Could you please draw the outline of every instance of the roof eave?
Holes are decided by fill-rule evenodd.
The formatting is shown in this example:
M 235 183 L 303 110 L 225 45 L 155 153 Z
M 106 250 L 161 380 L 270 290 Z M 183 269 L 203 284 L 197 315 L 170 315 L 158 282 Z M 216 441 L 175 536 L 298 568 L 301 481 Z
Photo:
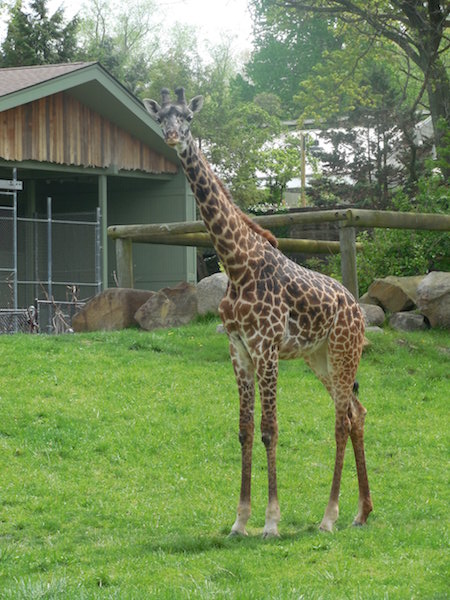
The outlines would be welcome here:
M 151 131 L 152 143 L 157 151 L 170 160 L 178 163 L 176 152 L 164 143 L 160 130 L 141 102 L 118 81 L 103 68 L 99 62 L 87 64 L 73 71 L 59 75 L 54 78 L 30 86 L 0 97 L 0 112 L 20 106 L 60 92 L 71 92 L 80 100 L 95 110 L 104 114 L 108 117 L 108 107 L 103 104 L 101 110 L 96 106 L 95 99 L 88 96 L 83 96 L 83 86 L 96 81 L 109 95 L 112 102 L 118 102 L 126 108 L 137 125 L 141 124 Z M 148 143 L 150 141 L 145 139 L 145 129 L 141 130 L 140 126 L 134 126 L 135 132 L 139 138 Z

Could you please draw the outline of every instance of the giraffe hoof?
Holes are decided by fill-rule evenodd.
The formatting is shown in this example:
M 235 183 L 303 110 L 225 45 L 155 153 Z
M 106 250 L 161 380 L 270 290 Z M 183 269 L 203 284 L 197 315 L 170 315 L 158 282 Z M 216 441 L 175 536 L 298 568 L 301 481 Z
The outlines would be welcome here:
M 323 520 L 319 527 L 319 530 L 322 532 L 329 533 L 333 533 L 333 524 L 330 522 L 325 522 Z
M 363 518 L 363 519 L 356 517 L 358 518 L 355 518 L 352 524 L 353 527 L 362 527 L 366 525 L 367 524 L 367 520 Z
M 242 537 L 246 537 L 248 536 L 248 532 L 244 529 L 245 530 L 238 530 L 232 529 L 229 534 L 228 536 L 229 538 Z
M 262 539 L 278 539 L 281 537 L 278 531 L 276 530 L 269 530 L 267 531 L 263 531 L 262 537 L 264 538 Z

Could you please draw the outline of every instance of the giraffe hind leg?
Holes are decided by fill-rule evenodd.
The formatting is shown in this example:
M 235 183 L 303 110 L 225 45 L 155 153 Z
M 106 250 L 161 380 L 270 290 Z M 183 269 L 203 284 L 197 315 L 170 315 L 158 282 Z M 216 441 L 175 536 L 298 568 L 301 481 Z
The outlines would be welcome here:
M 354 394 L 349 411 L 349 415 L 351 422 L 351 428 L 350 435 L 353 447 L 355 458 L 358 480 L 359 491 L 358 512 L 353 523 L 356 526 L 360 526 L 366 523 L 368 516 L 373 509 L 368 480 L 365 457 L 364 442 L 364 426 L 365 416 L 367 411 Z
M 337 403 L 335 399 L 336 408 L 335 423 L 335 434 L 336 450 L 335 461 L 332 484 L 328 503 L 320 526 L 320 530 L 329 532 L 333 532 L 333 527 L 339 515 L 339 499 L 340 487 L 346 447 L 351 427 L 347 412 L 347 406 L 342 402 Z
M 333 526 L 338 517 L 339 512 L 338 505 L 339 492 L 343 461 L 346 446 L 349 432 L 345 422 L 344 422 L 347 417 L 345 410 L 343 415 L 338 416 L 336 411 L 335 427 L 336 453 L 332 487 L 329 500 L 320 526 L 320 530 L 329 532 L 333 531 Z M 336 401 L 334 397 L 332 381 L 329 370 L 328 349 L 328 344 L 324 342 L 315 352 L 305 356 L 304 360 L 323 384 L 326 388 L 335 402 L 337 408 Z
M 334 524 L 338 518 L 339 512 L 338 504 L 341 478 L 344 460 L 345 451 L 350 431 L 350 421 L 348 415 L 348 407 L 350 402 L 351 388 L 349 390 L 348 385 L 343 385 L 339 378 L 334 377 L 330 367 L 328 343 L 325 343 L 313 353 L 305 357 L 305 361 L 324 385 L 335 403 L 335 435 L 336 451 L 332 485 L 329 500 L 321 523 L 319 528 L 323 531 L 332 532 Z
M 330 497 L 320 528 L 324 531 L 331 531 L 339 513 L 338 504 L 341 478 L 347 441 L 349 436 L 352 442 L 355 458 L 359 489 L 358 512 L 354 520 L 354 526 L 360 526 L 365 524 L 369 515 L 373 508 L 369 486 L 365 459 L 364 442 L 364 423 L 366 410 L 356 397 L 353 390 L 342 390 L 341 394 L 334 390 L 330 392 L 335 401 L 336 411 L 335 427 L 336 453 L 334 473 Z M 350 401 L 345 401 L 350 395 Z

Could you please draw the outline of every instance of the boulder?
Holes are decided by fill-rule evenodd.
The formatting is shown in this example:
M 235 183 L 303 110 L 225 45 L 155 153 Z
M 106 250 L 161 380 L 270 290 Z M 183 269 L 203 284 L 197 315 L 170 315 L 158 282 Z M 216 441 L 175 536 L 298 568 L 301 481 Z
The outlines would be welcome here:
M 423 315 L 407 311 L 408 312 L 398 312 L 391 315 L 389 322 L 389 324 L 393 329 L 401 331 L 416 331 L 428 329 L 428 326 L 425 319 Z
M 130 327 L 138 326 L 134 316 L 139 307 L 147 301 L 152 292 L 126 288 L 109 288 L 99 294 L 90 300 L 72 319 L 72 327 L 75 332 L 84 332 L 100 330 L 118 330 Z
M 197 285 L 198 312 L 201 316 L 208 313 L 219 314 L 219 305 L 226 292 L 228 281 L 228 276 L 224 273 L 216 273 L 199 281 Z
M 384 330 L 380 327 L 376 326 L 368 326 L 367 328 L 366 326 L 365 333 L 367 333 L 384 334 Z
M 385 313 L 381 307 L 373 304 L 360 304 L 364 317 L 366 327 L 373 326 L 383 326 L 385 319 Z
M 368 295 L 379 303 L 385 311 L 394 312 L 406 311 L 415 308 L 417 296 L 417 289 L 424 276 L 401 277 L 389 276 L 383 279 L 376 279 L 370 286 L 368 290 Z
M 374 298 L 371 298 L 367 292 L 359 298 L 359 303 L 362 304 L 372 305 L 379 306 L 379 302 Z
M 420 312 L 426 316 L 431 326 L 435 327 L 450 328 L 450 273 L 444 272 L 434 271 L 425 276 L 418 287 L 417 292 L 417 304 Z
M 184 282 L 173 288 L 164 288 L 157 292 L 153 292 L 149 298 L 137 311 L 135 315 L 136 320 L 142 328 L 148 331 L 161 328 L 168 328 L 177 327 L 189 323 L 197 314 L 197 296 L 196 287 L 188 283 Z

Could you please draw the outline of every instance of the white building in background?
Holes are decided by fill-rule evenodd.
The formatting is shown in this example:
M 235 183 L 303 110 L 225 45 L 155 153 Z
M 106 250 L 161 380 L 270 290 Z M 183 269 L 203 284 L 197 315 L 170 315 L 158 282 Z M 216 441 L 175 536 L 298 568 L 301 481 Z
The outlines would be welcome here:
M 298 138 L 299 142 L 302 134 L 308 139 L 305 164 L 305 175 L 306 189 L 313 177 L 320 174 L 323 170 L 323 163 L 315 156 L 320 152 L 328 152 L 332 151 L 332 145 L 326 138 L 329 133 L 333 132 L 346 131 L 346 127 L 338 128 L 330 128 L 326 130 L 315 128 L 306 128 L 302 130 L 297 129 L 297 121 L 287 121 L 283 123 L 288 129 L 288 133 L 280 136 L 271 143 L 271 147 L 277 148 L 282 146 L 287 136 Z M 431 116 L 430 115 L 415 125 L 415 142 L 418 147 L 422 146 L 428 141 L 433 138 L 434 134 Z M 286 207 L 293 208 L 300 206 L 301 177 L 296 177 L 288 182 L 285 194 Z M 374 129 L 361 128 L 354 128 L 360 135 L 360 145 L 369 153 L 369 141 L 376 141 L 376 135 Z M 398 156 L 398 151 L 393 151 L 388 158 L 388 165 L 399 168 L 402 164 Z M 257 171 L 257 177 L 262 188 L 267 186 L 268 177 L 263 171 Z M 353 158 L 353 154 L 350 148 L 346 148 L 343 144 L 341 150 L 350 163 Z M 353 181 L 350 175 L 341 175 L 340 180 L 345 183 L 352 183 Z M 436 159 L 436 149 L 433 144 L 432 151 L 432 158 Z M 301 155 L 299 151 L 299 164 L 301 161 Z M 402 134 L 398 133 L 398 137 Z

